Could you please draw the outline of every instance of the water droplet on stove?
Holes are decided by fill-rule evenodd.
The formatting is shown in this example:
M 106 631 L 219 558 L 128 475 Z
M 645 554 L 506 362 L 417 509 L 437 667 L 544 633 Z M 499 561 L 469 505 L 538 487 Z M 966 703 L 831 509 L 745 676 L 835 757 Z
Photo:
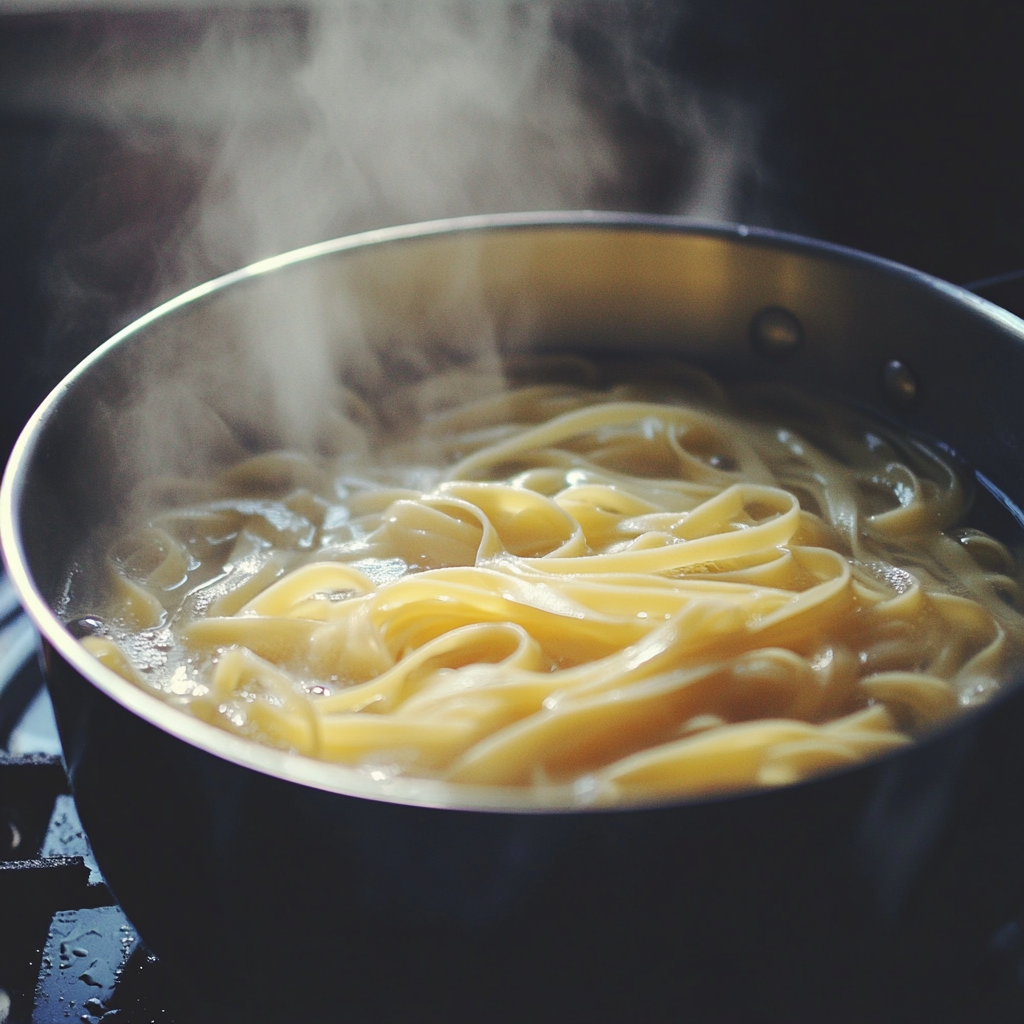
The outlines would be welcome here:
M 104 1012 L 104 1005 L 97 997 L 91 997 L 83 1003 L 83 1008 L 93 1013 L 93 1015 L 98 1015 Z
M 71 951 L 73 955 L 83 958 L 88 956 L 89 954 L 88 950 L 82 947 L 74 947 Z

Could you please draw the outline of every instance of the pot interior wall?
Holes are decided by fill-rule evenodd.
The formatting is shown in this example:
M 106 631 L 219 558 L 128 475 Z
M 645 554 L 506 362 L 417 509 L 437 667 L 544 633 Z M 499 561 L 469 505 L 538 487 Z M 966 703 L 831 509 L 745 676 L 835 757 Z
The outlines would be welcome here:
M 324 398 L 324 376 L 334 377 L 373 402 L 385 402 L 395 384 L 482 358 L 507 358 L 542 349 L 575 350 L 629 358 L 668 354 L 730 377 L 765 377 L 832 393 L 951 446 L 997 483 L 1013 503 L 1024 499 L 1017 454 L 1024 421 L 1013 382 L 1024 369 L 1020 322 L 975 300 L 970 304 L 927 278 L 876 262 L 774 236 L 626 223 L 511 226 L 400 238 L 295 260 L 271 261 L 270 271 L 218 290 L 128 332 L 113 349 L 82 371 L 40 434 L 37 471 L 26 484 L 25 545 L 37 582 L 48 601 L 57 602 L 70 559 L 85 536 L 116 523 L 141 480 L 156 475 L 202 476 L 239 454 L 239 438 L 251 451 L 295 443 L 281 391 L 302 407 Z M 766 307 L 784 307 L 800 321 L 804 340 L 786 359 L 765 358 L 751 344 L 751 321 Z M 896 358 L 909 367 L 917 382 L 917 398 L 906 408 L 886 402 L 882 368 Z

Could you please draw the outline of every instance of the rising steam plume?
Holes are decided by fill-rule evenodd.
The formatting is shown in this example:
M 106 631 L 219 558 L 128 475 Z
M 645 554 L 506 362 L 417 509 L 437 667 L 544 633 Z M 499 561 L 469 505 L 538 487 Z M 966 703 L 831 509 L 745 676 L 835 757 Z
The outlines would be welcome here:
M 247 110 L 226 129 L 204 199 L 198 230 L 201 251 L 220 266 L 235 265 L 306 242 L 360 228 L 475 212 L 586 206 L 617 173 L 614 148 L 595 115 L 580 102 L 580 68 L 569 48 L 555 39 L 549 7 L 426 2 L 413 4 L 350 3 L 316 9 L 309 59 L 288 78 L 274 131 L 269 131 L 262 110 Z M 223 58 L 222 42 L 213 38 L 200 57 L 199 74 L 215 73 Z
M 218 18 L 184 44 L 171 38 L 142 54 L 129 32 L 102 41 L 82 76 L 45 81 L 20 68 L 20 107 L 79 116 L 105 124 L 138 149 L 153 148 L 155 136 L 171 132 L 179 162 L 200 167 L 204 185 L 163 259 L 157 286 L 161 293 L 273 253 L 356 230 L 435 217 L 514 210 L 593 207 L 640 209 L 734 219 L 742 181 L 757 172 L 759 114 L 750 101 L 700 91 L 686 76 L 685 66 L 668 68 L 658 55 L 668 37 L 686 31 L 688 12 L 682 4 L 471 2 L 464 0 L 311 0 L 300 19 Z
M 198 169 L 201 184 L 158 260 L 145 298 L 136 302 L 136 311 L 187 286 L 269 255 L 346 233 L 391 224 L 465 214 L 565 208 L 627 208 L 733 220 L 741 185 L 757 171 L 758 111 L 747 103 L 701 94 L 678 67 L 669 72 L 656 57 L 665 38 L 686 28 L 687 12 L 682 4 L 632 4 L 354 0 L 310 4 L 299 22 L 275 21 L 262 31 L 239 32 L 237 19 L 216 20 L 187 46 L 152 52 L 143 67 L 134 48 L 115 38 L 95 56 L 90 88 L 64 82 L 60 97 L 37 88 L 25 102 L 74 109 L 116 130 L 141 151 L 170 125 L 176 161 Z M 295 440 L 309 436 L 308 408 L 329 400 L 323 334 L 294 298 L 274 314 L 290 341 L 285 350 L 263 329 L 262 357 L 281 384 L 273 400 L 281 417 L 296 424 Z M 81 267 L 62 262 L 52 275 L 53 289 L 81 304 Z M 101 242 L 86 254 L 85 264 L 103 250 Z

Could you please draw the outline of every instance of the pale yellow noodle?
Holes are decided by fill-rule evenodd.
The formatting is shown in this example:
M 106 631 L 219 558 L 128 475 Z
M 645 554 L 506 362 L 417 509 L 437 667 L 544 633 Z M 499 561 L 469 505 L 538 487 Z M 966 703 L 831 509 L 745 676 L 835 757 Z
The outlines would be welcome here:
M 1004 546 L 976 530 L 950 536 L 968 503 L 956 473 L 937 453 L 917 442 L 856 433 L 836 411 L 804 402 L 800 414 L 829 439 L 835 455 L 785 425 L 687 405 L 648 401 L 646 385 L 624 386 L 609 396 L 566 385 L 536 385 L 428 415 L 421 429 L 372 454 L 368 444 L 333 468 L 288 453 L 256 456 L 207 485 L 207 504 L 161 514 L 113 549 L 103 634 L 84 643 L 109 668 L 220 725 L 303 754 L 383 772 L 425 774 L 459 783 L 507 786 L 567 786 L 582 801 L 657 799 L 788 783 L 895 749 L 992 691 L 1020 655 L 1021 618 L 1011 605 L 1017 569 Z M 443 401 L 450 388 L 410 391 L 410 404 Z M 688 383 L 723 405 L 718 386 L 690 373 Z M 429 470 L 416 465 L 440 450 L 455 463 Z

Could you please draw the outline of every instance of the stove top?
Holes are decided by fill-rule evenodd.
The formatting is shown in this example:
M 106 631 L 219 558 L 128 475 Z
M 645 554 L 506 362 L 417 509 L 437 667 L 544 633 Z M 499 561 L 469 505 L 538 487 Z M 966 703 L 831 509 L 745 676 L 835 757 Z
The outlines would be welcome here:
M 170 1024 L 195 1020 L 195 1013 L 174 1009 L 176 991 L 156 957 L 140 942 L 134 928 L 117 905 L 97 867 L 68 788 L 60 756 L 60 741 L 36 656 L 35 630 L 16 604 L 9 582 L 0 576 L 0 1023 L 5 1024 L 62 1024 L 66 1021 Z

